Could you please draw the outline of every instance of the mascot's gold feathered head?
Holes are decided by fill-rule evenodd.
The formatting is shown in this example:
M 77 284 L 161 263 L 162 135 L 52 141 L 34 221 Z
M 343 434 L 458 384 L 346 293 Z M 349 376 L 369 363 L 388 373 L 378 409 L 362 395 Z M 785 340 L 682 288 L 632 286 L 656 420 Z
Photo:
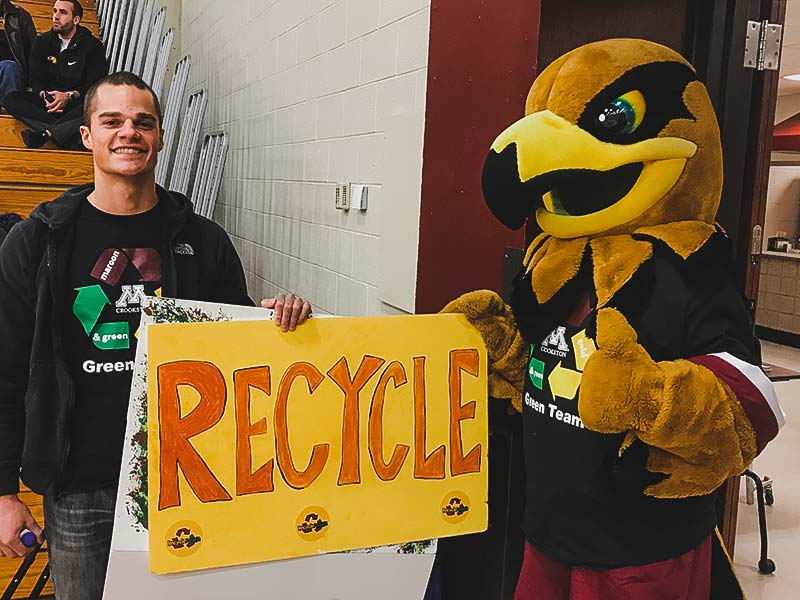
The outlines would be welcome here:
M 722 155 L 718 125 L 708 94 L 691 65 L 677 53 L 659 44 L 637 39 L 613 39 L 586 45 L 569 52 L 547 67 L 534 82 L 526 102 L 526 116 L 501 133 L 493 144 L 483 170 L 483 192 L 489 208 L 502 223 L 513 229 L 521 227 L 534 207 L 537 220 L 544 233 L 559 239 L 588 238 L 629 233 L 668 223 L 692 221 L 712 224 L 719 204 L 722 185 Z

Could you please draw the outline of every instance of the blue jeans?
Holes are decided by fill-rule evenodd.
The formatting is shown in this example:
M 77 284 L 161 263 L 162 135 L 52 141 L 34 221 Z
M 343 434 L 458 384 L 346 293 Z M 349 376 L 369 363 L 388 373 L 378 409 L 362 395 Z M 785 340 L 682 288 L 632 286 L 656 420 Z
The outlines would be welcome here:
M 104 586 L 110 548 L 115 509 L 116 489 L 107 488 L 90 492 L 65 494 L 59 497 L 49 496 L 44 497 L 44 520 L 52 579 L 57 600 L 101 600 Z
M 16 62 L 12 60 L 4 60 L 0 62 L 0 102 L 1 104 L 7 93 L 20 90 L 22 86 L 22 81 L 20 69 Z

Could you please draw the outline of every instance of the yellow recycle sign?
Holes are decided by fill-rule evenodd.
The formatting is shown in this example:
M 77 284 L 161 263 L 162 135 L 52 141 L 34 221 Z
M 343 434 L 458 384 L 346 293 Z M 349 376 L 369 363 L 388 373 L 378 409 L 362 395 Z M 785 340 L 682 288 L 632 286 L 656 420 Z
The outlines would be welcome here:
M 597 350 L 594 340 L 586 336 L 585 329 L 571 337 L 577 371 L 562 366 L 560 361 L 549 375 L 548 381 L 554 400 L 556 396 L 571 400 L 575 399 L 581 380 L 583 371 L 588 358 Z

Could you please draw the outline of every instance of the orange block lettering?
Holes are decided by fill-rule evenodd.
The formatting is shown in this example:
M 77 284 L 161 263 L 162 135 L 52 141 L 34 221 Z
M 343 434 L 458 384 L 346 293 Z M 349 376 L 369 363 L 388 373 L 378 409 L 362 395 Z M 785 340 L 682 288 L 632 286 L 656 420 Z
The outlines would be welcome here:
M 449 384 L 450 414 L 450 464 L 451 476 L 455 476 L 480 471 L 481 457 L 480 443 L 473 447 L 465 457 L 463 453 L 463 444 L 461 426 L 461 421 L 475 418 L 476 402 L 472 401 L 461 405 L 462 389 L 462 371 L 466 371 L 470 375 L 477 377 L 478 373 L 479 355 L 477 349 L 455 350 L 450 352 Z
M 355 375 L 351 378 L 347 360 L 343 356 L 327 373 L 345 394 L 342 437 L 342 461 L 338 481 L 338 485 L 360 483 L 359 410 L 359 394 L 373 375 L 378 371 L 385 361 L 380 358 L 368 355 L 363 357 Z
M 280 471 L 287 484 L 296 489 L 303 489 L 309 486 L 322 472 L 330 452 L 329 444 L 318 444 L 313 447 L 309 464 L 306 469 L 300 471 L 295 468 L 290 449 L 287 416 L 288 398 L 293 381 L 299 377 L 305 378 L 307 382 L 309 393 L 313 394 L 314 390 L 323 382 L 324 376 L 313 364 L 306 362 L 298 362 L 291 365 L 285 372 L 279 385 L 278 396 L 275 408 L 275 422 L 276 454 Z
M 159 467 L 160 479 L 159 510 L 181 505 L 178 477 L 178 467 L 182 470 L 189 485 L 201 502 L 231 500 L 231 497 L 190 442 L 191 438 L 213 427 L 222 418 L 226 401 L 226 387 L 223 375 L 213 363 L 199 361 L 178 361 L 160 365 L 157 370 L 159 402 L 160 463 Z M 200 394 L 200 402 L 188 415 L 181 417 L 180 401 L 178 389 L 179 385 L 190 385 Z
M 270 492 L 274 490 L 273 477 L 274 458 L 269 460 L 254 472 L 252 470 L 252 447 L 250 437 L 257 435 L 264 435 L 267 430 L 267 421 L 265 416 L 254 423 L 250 421 L 250 387 L 256 388 L 268 395 L 271 393 L 271 382 L 270 369 L 267 365 L 236 370 L 233 375 L 235 398 L 236 426 L 236 495 L 244 495 L 263 492 Z
M 399 361 L 392 361 L 382 373 L 374 391 L 370 408 L 368 446 L 372 463 L 378 477 L 384 481 L 390 481 L 395 479 L 401 469 L 411 447 L 403 444 L 396 445 L 389 462 L 385 463 L 383 457 L 383 410 L 387 385 L 393 380 L 395 389 L 406 384 L 407 380 L 405 369 Z
M 425 357 L 414 357 L 414 434 L 415 440 L 414 444 L 415 456 L 414 477 L 420 479 L 445 479 L 445 446 L 442 445 L 426 456 L 426 398 L 425 375 Z

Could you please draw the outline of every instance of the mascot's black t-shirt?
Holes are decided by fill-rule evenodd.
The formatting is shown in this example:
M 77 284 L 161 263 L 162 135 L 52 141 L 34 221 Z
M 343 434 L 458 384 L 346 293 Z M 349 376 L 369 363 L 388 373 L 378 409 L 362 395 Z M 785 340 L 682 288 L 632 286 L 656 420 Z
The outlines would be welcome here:
M 569 565 L 605 568 L 647 564 L 679 556 L 699 545 L 713 530 L 715 519 L 713 497 L 706 496 L 683 499 L 657 499 L 643 494 L 645 487 L 661 480 L 662 476 L 646 471 L 647 447 L 638 440 L 620 456 L 625 434 L 602 434 L 585 428 L 579 416 L 578 399 L 583 368 L 595 348 L 596 311 L 592 300 L 585 294 L 565 318 L 548 325 L 550 333 L 542 334 L 539 342 L 531 344 L 523 397 L 523 422 L 526 480 L 525 535 L 531 544 L 554 560 Z M 528 279 L 521 285 L 530 286 Z
M 144 213 L 127 216 L 106 214 L 85 201 L 77 218 L 74 245 L 68 270 L 69 306 L 65 339 L 70 369 L 75 383 L 75 397 L 64 486 L 65 491 L 86 491 L 117 484 L 126 425 L 127 409 L 141 308 L 145 295 L 154 295 L 161 287 L 161 255 L 163 228 L 159 205 Z

